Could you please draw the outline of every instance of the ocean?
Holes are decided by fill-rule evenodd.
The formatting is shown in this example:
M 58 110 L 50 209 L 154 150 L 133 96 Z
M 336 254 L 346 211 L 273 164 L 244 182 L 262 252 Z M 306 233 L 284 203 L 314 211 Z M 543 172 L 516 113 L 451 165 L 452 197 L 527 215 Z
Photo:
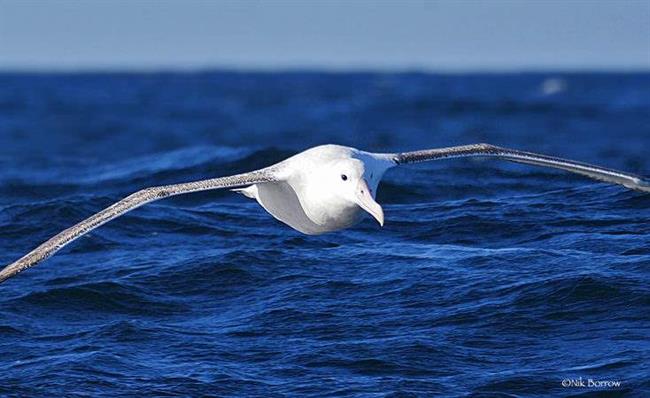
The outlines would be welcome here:
M 251 200 L 226 190 L 198 193 L 157 201 L 118 218 L 65 248 L 54 257 L 0 285 L 0 397 L 44 397 L 210 396 L 219 397 L 447 397 L 650 396 L 650 196 L 553 170 L 493 160 L 459 159 L 401 166 L 388 172 L 377 193 L 387 219 L 383 228 L 369 218 L 350 230 L 306 237 L 275 220 Z M 392 152 L 483 142 L 573 159 L 650 176 L 650 73 L 526 73 L 498 74 L 353 73 L 208 71 L 192 73 L 0 73 L 0 265 L 9 264 L 53 235 L 131 193 L 146 187 L 228 175 L 264 167 L 317 144 L 336 143 L 370 151 Z

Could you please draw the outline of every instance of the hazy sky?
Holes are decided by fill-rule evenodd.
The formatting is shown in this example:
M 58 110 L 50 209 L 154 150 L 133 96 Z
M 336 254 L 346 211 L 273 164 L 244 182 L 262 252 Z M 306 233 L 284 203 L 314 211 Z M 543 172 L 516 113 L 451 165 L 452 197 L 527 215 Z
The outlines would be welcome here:
M 650 69 L 650 0 L 480 1 L 251 1 L 34 1 L 0 0 L 0 69 L 189 69 L 214 67 L 273 68 L 324 68 L 419 69 L 445 71 L 534 69 Z

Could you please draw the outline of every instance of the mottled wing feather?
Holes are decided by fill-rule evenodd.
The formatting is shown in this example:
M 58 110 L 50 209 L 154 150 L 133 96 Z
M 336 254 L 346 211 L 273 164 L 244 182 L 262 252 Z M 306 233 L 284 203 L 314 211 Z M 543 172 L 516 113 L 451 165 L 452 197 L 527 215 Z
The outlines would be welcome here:
M 412 163 L 433 160 L 467 157 L 493 157 L 515 162 L 560 169 L 589 177 L 596 180 L 615 184 L 619 184 L 631 189 L 643 192 L 650 192 L 650 181 L 640 176 L 611 169 L 565 159 L 494 146 L 489 144 L 468 145 L 408 152 L 393 155 L 393 161 L 398 164 Z
M 48 258 L 73 241 L 109 221 L 143 205 L 163 198 L 188 193 L 216 189 L 237 187 L 251 184 L 276 181 L 272 167 L 248 173 L 184 183 L 147 188 L 133 194 L 54 236 L 15 262 L 7 266 L 0 271 L 0 283 L 25 269 L 33 266 Z

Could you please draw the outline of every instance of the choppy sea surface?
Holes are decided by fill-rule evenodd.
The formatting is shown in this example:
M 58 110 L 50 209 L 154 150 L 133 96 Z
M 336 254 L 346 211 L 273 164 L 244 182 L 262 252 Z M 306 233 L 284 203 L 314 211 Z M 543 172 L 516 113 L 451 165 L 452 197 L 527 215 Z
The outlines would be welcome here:
M 273 219 L 252 201 L 228 191 L 203 192 L 155 202 L 115 220 L 70 245 L 49 260 L 0 285 L 0 396 L 420 397 L 435 396 L 650 396 L 650 196 L 551 170 L 489 160 L 464 159 L 406 166 L 389 171 L 377 194 L 387 216 L 383 229 L 368 219 L 353 229 L 319 236 L 304 236 Z M 7 265 L 56 233 L 143 187 L 228 175 L 266 166 L 316 144 L 334 143 L 387 152 L 482 142 L 556 155 L 650 176 L 650 74 L 493 74 L 481 75 L 273 73 L 210 72 L 143 74 L 0 74 L 0 265 Z M 589 385 L 589 380 L 621 385 Z

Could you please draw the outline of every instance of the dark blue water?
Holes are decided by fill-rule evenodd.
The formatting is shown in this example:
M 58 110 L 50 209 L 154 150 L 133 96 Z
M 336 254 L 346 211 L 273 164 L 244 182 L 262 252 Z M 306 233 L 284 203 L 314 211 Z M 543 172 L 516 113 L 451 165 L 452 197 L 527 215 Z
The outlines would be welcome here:
M 551 170 L 493 161 L 451 160 L 390 170 L 378 192 L 388 220 L 383 229 L 369 219 L 353 229 L 316 237 L 303 235 L 274 220 L 252 201 L 227 191 L 199 193 L 155 202 L 114 221 L 84 237 L 45 262 L 0 285 L 0 396 L 232 396 L 289 397 L 550 396 L 617 393 L 650 397 L 650 196 Z M 482 142 L 546 153 L 650 175 L 650 74 L 523 74 L 501 75 L 197 73 L 193 74 L 0 75 L 0 265 L 10 263 L 53 235 L 128 194 L 144 187 L 232 174 L 268 165 L 315 144 L 338 143 L 374 151 L 393 151 Z M 620 381 L 621 387 L 562 387 L 565 380 Z

